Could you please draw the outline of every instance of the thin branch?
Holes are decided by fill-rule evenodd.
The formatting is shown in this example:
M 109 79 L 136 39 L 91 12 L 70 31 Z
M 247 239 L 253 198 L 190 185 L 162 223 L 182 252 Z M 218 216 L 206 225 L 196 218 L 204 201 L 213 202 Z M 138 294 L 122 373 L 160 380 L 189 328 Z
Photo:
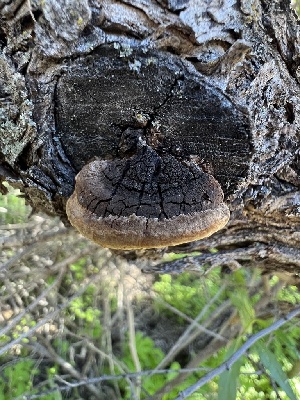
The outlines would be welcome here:
M 210 344 L 200 351 L 186 366 L 186 368 L 194 368 L 217 352 L 224 346 L 224 342 L 217 339 L 213 339 Z M 238 311 L 234 310 L 222 326 L 219 333 L 225 337 L 226 337 L 229 343 L 231 342 L 233 338 L 237 335 L 241 327 L 239 320 L 240 319 L 236 319 L 236 322 L 233 326 L 232 322 L 235 318 Z M 164 394 L 168 393 L 175 387 L 179 385 L 187 379 L 189 374 L 187 373 L 182 373 L 168 382 L 153 395 L 149 400 L 160 400 Z M 275 295 L 281 286 L 278 284 L 271 288 L 271 293 L 267 293 L 259 300 L 255 306 L 256 313 L 258 313 L 260 309 L 266 309 L 266 306 Z M 230 306 L 231 302 L 227 300 L 213 313 L 215 318 L 223 312 Z
M 278 320 L 268 327 L 253 335 L 242 345 L 240 349 L 235 352 L 232 356 L 218 367 L 211 371 L 201 378 L 198 382 L 181 392 L 179 396 L 175 400 L 180 400 L 185 399 L 197 390 L 217 376 L 226 370 L 229 370 L 232 366 L 241 356 L 245 354 L 248 349 L 259 340 L 273 332 L 289 321 L 295 317 L 300 314 L 300 307 L 297 307 L 292 311 L 284 317 Z
M 80 380 L 86 378 L 78 371 L 68 362 L 58 355 L 51 345 L 49 341 L 46 340 L 43 336 L 38 334 L 39 344 L 38 350 L 40 346 L 41 347 L 43 348 L 43 355 L 46 354 L 47 358 L 51 360 L 53 363 L 57 364 L 64 370 L 72 377 L 75 379 Z M 87 389 L 98 399 L 100 398 L 98 389 L 92 384 L 88 384 Z
M 32 395 L 23 394 L 12 400 L 30 400 L 39 399 L 45 396 L 57 391 L 60 393 L 64 391 L 68 391 L 71 389 L 76 388 L 90 384 L 95 384 L 100 382 L 109 381 L 119 380 L 128 378 L 131 379 L 135 379 L 144 376 L 149 376 L 153 375 L 153 370 L 148 370 L 135 373 L 129 373 L 117 375 L 104 375 L 97 377 L 85 379 L 75 382 L 70 382 L 64 381 L 65 386 L 58 386 L 49 390 Z M 189 373 L 206 371 L 210 369 L 203 367 L 197 367 L 199 368 L 187 369 L 167 369 L 159 370 L 155 372 L 156 375 L 187 372 Z M 56 376 L 60 381 L 64 380 Z
M 29 12 L 31 16 L 31 17 L 36 24 L 36 20 L 33 13 L 31 4 L 31 0 L 27 0 L 28 8 Z
M 41 300 L 47 296 L 49 292 L 59 284 L 66 270 L 66 267 L 71 264 L 78 260 L 79 258 L 83 257 L 87 254 L 89 254 L 89 251 L 87 249 L 75 255 L 73 255 L 62 261 L 52 266 L 52 270 L 53 269 L 60 271 L 57 277 L 54 282 L 45 289 L 34 301 L 15 317 L 11 320 L 6 322 L 8 323 L 0 332 L 0 337 L 5 335 L 17 325 L 22 318 L 36 307 Z
M 0 349 L 0 356 L 4 354 L 12 347 L 19 343 L 25 338 L 29 337 L 40 328 L 48 321 L 52 319 L 64 309 L 67 308 L 72 301 L 82 295 L 92 283 L 94 283 L 101 277 L 93 275 L 88 280 L 81 288 L 79 288 L 75 294 L 69 298 L 62 304 L 57 306 L 56 310 L 48 314 L 33 327 L 19 336 L 15 339 L 11 341 L 1 348 Z
M 129 332 L 129 346 L 131 355 L 135 368 L 137 372 L 141 372 L 142 370 L 136 346 L 136 337 L 134 319 L 134 314 L 133 312 L 131 303 L 127 295 L 126 297 L 126 301 L 127 317 Z M 140 397 L 141 389 L 141 385 L 142 383 L 140 377 L 137 379 L 136 386 L 136 394 L 135 398 L 139 399 Z
M 46 297 L 49 292 L 56 286 L 58 285 L 65 271 L 63 270 L 62 270 L 57 277 L 54 282 L 50 285 L 28 306 L 21 312 L 12 319 L 12 320 L 8 321 L 7 325 L 1 330 L 0 331 L 0 337 L 2 337 L 8 333 L 11 330 L 20 322 L 23 317 L 35 308 L 42 299 Z
M 197 322 L 197 316 L 195 320 L 173 306 L 163 300 L 156 295 L 154 295 L 150 294 L 151 299 L 153 299 L 157 302 L 163 305 L 163 306 L 171 311 L 191 324 L 194 324 L 195 327 L 202 332 L 207 334 L 208 335 L 213 337 L 224 341 L 224 343 L 227 339 L 223 337 L 219 334 L 212 331 L 201 325 Z
M 32 222 L 20 223 L 10 224 L 0 225 L 0 230 L 11 231 L 9 230 L 27 229 L 32 228 L 36 226 L 38 224 L 34 221 Z
M 103 327 L 103 340 L 105 343 L 105 347 L 108 353 L 106 356 L 107 362 L 108 360 L 110 374 L 115 373 L 115 365 L 120 364 L 115 362 L 113 355 L 112 334 L 111 325 L 112 327 L 111 316 L 110 297 L 104 295 L 103 302 L 104 316 Z M 117 397 L 121 399 L 121 394 L 120 389 L 118 384 L 115 380 L 113 383 L 115 392 Z M 118 370 L 123 373 L 125 372 L 122 367 Z M 95 348 L 94 344 L 88 348 L 92 349 L 93 346 Z M 133 391 L 133 386 L 131 382 L 127 382 L 132 386 Z
M 220 349 L 224 347 L 224 340 L 214 339 L 209 343 L 209 346 L 206 346 L 199 351 L 196 355 L 184 368 L 186 370 L 177 375 L 176 377 L 169 381 L 161 388 L 157 392 L 146 400 L 161 400 L 164 394 L 168 393 L 187 379 L 191 373 L 190 371 L 198 367 L 200 363 L 202 363 L 214 354 L 216 354 Z M 232 311 L 229 316 L 226 320 L 221 327 L 220 332 L 224 337 L 227 337 L 228 343 L 231 343 L 232 339 L 236 337 L 237 334 L 240 329 L 240 324 L 234 325 L 233 326 L 231 322 L 232 318 L 236 313 L 236 311 Z
M 65 332 L 70 336 L 74 338 L 78 339 L 82 342 L 92 351 L 98 354 L 105 359 L 112 362 L 114 367 L 115 365 L 124 375 L 126 374 L 126 370 L 123 364 L 121 364 L 121 361 L 116 358 L 112 353 L 108 354 L 103 351 L 97 347 L 86 337 L 84 337 L 80 335 L 70 331 L 68 328 L 65 328 Z
M 21 247 L 25 246 L 29 246 L 33 244 L 46 242 L 49 240 L 70 234 L 71 230 L 71 228 L 67 228 L 63 227 L 64 228 L 61 228 L 45 232 L 36 236 L 32 238 L 32 237 L 27 238 L 27 236 L 23 239 L 25 240 L 20 240 L 18 235 L 6 237 L 7 238 L 0 238 L 0 245 L 1 243 L 3 249 Z
M 32 244 L 19 251 L 13 256 L 8 260 L 0 266 L 0 271 L 6 270 L 9 268 L 22 258 L 27 255 L 39 245 L 39 242 L 35 242 L 37 243 L 32 243 Z

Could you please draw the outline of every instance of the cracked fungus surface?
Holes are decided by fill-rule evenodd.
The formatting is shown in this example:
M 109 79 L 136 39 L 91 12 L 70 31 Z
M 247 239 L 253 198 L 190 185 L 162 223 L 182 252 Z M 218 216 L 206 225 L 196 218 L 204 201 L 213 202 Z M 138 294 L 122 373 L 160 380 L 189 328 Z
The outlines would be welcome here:
M 77 176 L 75 191 L 67 203 L 67 212 L 71 223 L 84 235 L 102 246 L 120 249 L 133 249 L 169 246 L 203 238 L 222 228 L 227 222 L 229 218 L 229 212 L 227 207 L 223 202 L 223 193 L 219 184 L 211 175 L 204 172 L 193 162 L 180 162 L 171 155 L 159 155 L 143 141 L 138 146 L 135 154 L 128 158 L 112 160 L 95 160 L 84 167 Z
M 160 156 L 148 146 L 144 146 L 133 156 L 128 159 L 120 159 L 113 161 L 105 161 L 97 160 L 84 167 L 77 177 L 76 186 L 78 201 L 83 207 L 99 217 L 118 216 L 128 217 L 133 214 L 148 218 L 166 219 L 183 214 L 188 214 L 209 209 L 215 208 L 223 201 L 223 194 L 219 185 L 212 176 L 203 172 L 194 163 L 180 163 L 171 155 Z

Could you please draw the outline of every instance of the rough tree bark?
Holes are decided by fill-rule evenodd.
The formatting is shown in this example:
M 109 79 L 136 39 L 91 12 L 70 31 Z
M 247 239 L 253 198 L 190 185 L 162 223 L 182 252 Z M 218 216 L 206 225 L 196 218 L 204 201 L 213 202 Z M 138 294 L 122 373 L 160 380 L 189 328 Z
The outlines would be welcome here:
M 42 1 L 30 0 L 2 1 L 0 5 L 0 106 L 0 178 L 21 189 L 34 209 L 60 216 L 66 222 L 66 202 L 74 190 L 75 176 L 85 164 L 96 158 L 114 163 L 115 159 L 137 157 L 138 164 L 152 156 L 154 148 L 164 166 L 173 165 L 173 169 L 194 165 L 206 175 L 213 176 L 224 192 L 224 203 L 230 208 L 231 216 L 226 228 L 203 240 L 179 247 L 179 250 L 199 250 L 203 252 L 196 262 L 231 266 L 258 265 L 267 271 L 280 270 L 297 274 L 300 264 L 300 226 L 299 81 L 299 31 L 297 19 L 287 0 L 232 0 L 77 0 Z M 180 271 L 191 266 L 188 259 L 178 264 L 159 266 L 157 270 Z M 147 151 L 143 153 L 137 144 L 142 136 L 147 143 Z M 148 219 L 154 217 L 144 204 L 143 213 Z M 214 255 L 207 251 L 213 247 L 220 251 Z

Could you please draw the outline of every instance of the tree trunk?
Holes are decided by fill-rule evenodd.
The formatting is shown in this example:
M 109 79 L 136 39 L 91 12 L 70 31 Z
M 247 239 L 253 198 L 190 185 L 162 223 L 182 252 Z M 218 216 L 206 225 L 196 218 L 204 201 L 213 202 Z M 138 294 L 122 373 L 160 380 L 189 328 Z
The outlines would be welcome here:
M 1 1 L 0 53 L 0 178 L 21 189 L 34 209 L 60 216 L 66 223 L 66 201 L 73 194 L 76 174 L 88 163 L 97 161 L 106 179 L 109 164 L 111 186 L 109 196 L 114 198 L 113 211 L 127 220 L 134 214 L 147 220 L 170 220 L 183 213 L 204 216 L 220 207 L 219 186 L 224 194 L 224 205 L 230 209 L 230 220 L 225 228 L 202 240 L 179 246 L 175 251 L 200 250 L 203 254 L 191 263 L 189 259 L 157 267 L 158 271 L 180 271 L 186 268 L 197 268 L 204 263 L 232 266 L 257 265 L 268 271 L 281 270 L 292 274 L 298 272 L 300 264 L 300 240 L 299 67 L 299 31 L 295 15 L 287 1 L 259 0 L 255 1 L 149 0 L 94 0 L 26 1 L 19 0 L 12 2 Z M 168 182 L 202 201 L 178 203 L 178 196 L 157 194 L 145 177 L 152 167 L 160 182 Z M 132 199 L 128 186 L 137 188 L 138 197 Z M 130 181 L 126 187 L 124 182 L 125 170 L 130 172 Z M 106 200 L 98 197 L 93 212 Z M 186 185 L 192 173 L 196 185 Z M 216 224 L 219 214 L 208 217 Z M 213 254 L 207 251 L 216 247 L 220 252 Z M 120 187 L 124 194 L 122 200 L 118 192 Z M 157 172 L 158 164 L 163 172 Z

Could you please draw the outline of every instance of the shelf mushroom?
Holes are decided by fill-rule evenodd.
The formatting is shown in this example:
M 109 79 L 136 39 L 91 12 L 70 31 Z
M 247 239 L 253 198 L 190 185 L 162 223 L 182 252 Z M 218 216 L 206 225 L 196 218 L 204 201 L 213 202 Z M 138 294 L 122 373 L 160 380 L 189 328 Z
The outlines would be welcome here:
M 224 227 L 228 221 L 230 215 L 228 207 L 223 203 L 223 193 L 219 184 L 210 174 L 205 172 L 193 161 L 180 161 L 170 154 L 159 154 L 146 143 L 138 144 L 136 153 L 128 157 L 109 160 L 97 159 L 85 165 L 76 177 L 75 191 L 67 202 L 67 214 L 71 224 L 75 227 L 86 237 L 104 247 L 124 250 L 166 247 L 197 240 L 209 236 Z

